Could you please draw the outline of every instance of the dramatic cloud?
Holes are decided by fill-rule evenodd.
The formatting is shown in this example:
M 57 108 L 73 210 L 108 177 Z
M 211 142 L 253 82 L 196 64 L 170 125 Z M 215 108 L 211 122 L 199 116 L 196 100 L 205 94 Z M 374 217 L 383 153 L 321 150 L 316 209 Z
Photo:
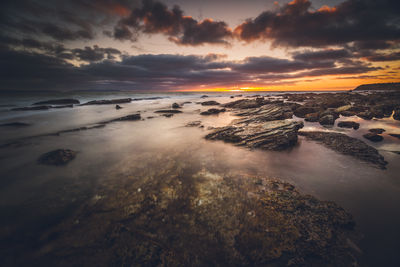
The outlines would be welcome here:
M 160 2 L 146 1 L 144 0 L 141 8 L 135 8 L 131 10 L 129 17 L 122 18 L 114 29 L 114 38 L 121 40 L 125 39 L 134 40 L 139 32 L 150 34 L 158 33 L 165 34 L 172 41 L 180 45 L 199 45 L 207 43 L 210 44 L 228 44 L 227 39 L 232 38 L 232 33 L 225 22 L 206 19 L 202 21 L 198 21 L 189 16 L 184 16 L 182 11 L 178 6 L 174 6 L 171 10 L 164 4 Z
M 331 45 L 340 45 L 355 41 L 360 45 L 364 42 L 384 43 L 389 40 L 400 40 L 400 23 L 399 19 L 400 9 L 400 2 L 396 0 L 382 0 L 378 1 L 370 0 L 348 0 L 335 7 L 323 7 L 317 10 L 311 9 L 312 3 L 308 0 L 295 0 L 283 6 L 278 12 L 266 11 L 262 13 L 254 19 L 249 19 L 235 29 L 235 34 L 242 40 L 249 42 L 257 40 L 272 40 L 275 46 L 298 47 L 304 46 L 315 47 L 319 47 Z

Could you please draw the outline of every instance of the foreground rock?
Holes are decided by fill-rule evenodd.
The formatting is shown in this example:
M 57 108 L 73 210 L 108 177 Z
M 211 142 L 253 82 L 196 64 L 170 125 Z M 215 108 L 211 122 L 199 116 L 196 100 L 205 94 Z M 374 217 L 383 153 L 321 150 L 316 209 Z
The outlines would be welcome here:
M 76 104 L 80 104 L 80 101 L 76 99 L 52 99 L 54 100 L 49 100 L 45 101 L 37 102 L 31 105 L 63 105 Z
M 286 120 L 277 120 L 263 123 L 258 123 L 252 122 L 247 124 L 243 123 L 239 123 L 224 127 L 216 128 L 204 138 L 211 140 L 222 140 L 226 142 L 234 143 L 240 146 L 245 146 L 251 148 L 259 148 L 269 150 L 283 150 L 294 146 L 297 142 L 297 131 L 304 126 L 302 122 Z
M 53 165 L 57 166 L 61 165 L 65 165 L 67 164 L 76 157 L 77 152 L 67 149 L 56 149 L 58 150 L 51 151 L 40 156 L 38 160 L 38 164 Z
M 383 137 L 380 135 L 376 133 L 372 132 L 370 133 L 364 134 L 363 137 L 373 142 L 379 142 L 383 140 Z
M 382 155 L 374 148 L 368 145 L 362 141 L 358 139 L 350 137 L 344 134 L 339 133 L 327 132 L 317 132 L 299 132 L 298 134 L 310 139 L 320 142 L 329 148 L 335 151 L 339 152 L 343 154 L 352 156 L 361 160 L 365 162 L 371 163 L 372 165 L 385 170 L 387 163 Z
M 133 100 L 130 98 L 123 98 L 125 99 L 121 99 L 103 100 L 95 100 L 87 102 L 81 105 L 97 105 L 114 104 L 118 104 L 129 103 Z
M 213 108 L 211 109 L 207 109 L 209 110 L 200 113 L 200 115 L 213 115 L 218 114 L 222 112 L 224 112 L 227 110 L 223 108 L 224 109 L 217 109 Z
M 233 115 L 242 117 L 244 117 L 233 122 L 237 124 L 249 123 L 253 122 L 260 123 L 269 121 L 278 120 L 290 119 L 294 116 L 290 106 L 281 105 L 275 104 L 268 104 L 258 108 L 251 108 L 237 111 L 233 112 Z
M 379 134 L 383 134 L 381 133 L 385 132 L 385 129 L 379 128 L 373 128 L 368 130 L 372 133 Z
M 389 135 L 400 139 L 400 134 L 389 134 Z
M 338 123 L 337 126 L 343 128 L 353 128 L 355 130 L 359 129 L 360 124 L 356 122 L 352 121 L 342 121 Z
M 277 180 L 240 175 L 225 174 L 203 168 L 199 164 L 190 166 L 169 160 L 169 156 L 155 157 L 152 162 L 158 168 L 141 167 L 132 169 L 132 174 L 116 183 L 114 179 L 97 186 L 98 193 L 75 211 L 73 215 L 41 236 L 41 248 L 31 246 L 36 250 L 32 255 L 37 266 L 358 266 L 351 246 L 354 234 L 354 221 L 348 213 L 333 202 L 321 201 L 311 196 L 302 194 L 292 185 Z M 146 170 L 151 169 L 151 176 Z

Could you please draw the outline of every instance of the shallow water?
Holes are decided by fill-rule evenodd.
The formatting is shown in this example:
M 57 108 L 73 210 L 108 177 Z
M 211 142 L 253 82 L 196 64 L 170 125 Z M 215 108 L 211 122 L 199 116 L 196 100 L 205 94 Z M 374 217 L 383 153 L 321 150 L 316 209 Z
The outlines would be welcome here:
M 363 237 L 360 242 L 362 264 L 366 266 L 396 266 L 400 261 L 398 251 L 400 247 L 400 210 L 397 205 L 400 201 L 400 155 L 389 151 L 400 151 L 400 140 L 386 134 L 391 133 L 400 133 L 400 122 L 389 118 L 367 121 L 354 117 L 338 119 L 361 122 L 360 130 L 321 127 L 318 123 L 305 123 L 305 130 L 319 129 L 342 132 L 360 139 L 377 148 L 389 163 L 386 170 L 381 170 L 351 157 L 339 154 L 314 142 L 300 137 L 298 145 L 288 151 L 281 152 L 250 150 L 221 142 L 206 141 L 203 137 L 208 133 L 207 127 L 224 126 L 235 118 L 228 113 L 222 113 L 216 116 L 202 116 L 198 113 L 209 108 L 195 103 L 210 100 L 215 100 L 222 103 L 238 99 L 230 99 L 228 95 L 216 94 L 204 99 L 200 98 L 201 94 L 164 94 L 162 99 L 137 101 L 127 104 L 121 104 L 124 108 L 116 111 L 113 105 L 84 106 L 46 111 L 12 112 L 3 107 L 0 116 L 0 123 L 17 121 L 33 124 L 23 128 L 0 128 L 0 144 L 27 137 L 38 136 L 24 139 L 22 144 L 0 148 L 0 181 L 1 247 L 11 246 L 19 247 L 18 243 L 36 239 L 41 232 L 60 223 L 83 203 L 102 194 L 98 191 L 111 184 L 117 185 L 129 177 L 135 175 L 134 170 L 142 169 L 149 175 L 162 164 L 167 164 L 169 159 L 188 165 L 198 165 L 224 173 L 242 173 L 247 175 L 278 178 L 296 185 L 302 192 L 313 195 L 322 200 L 330 200 L 336 202 L 352 214 Z M 58 167 L 39 165 L 35 162 L 41 154 L 59 148 L 66 148 L 78 151 L 77 158 L 66 166 Z M 103 128 L 67 133 L 56 136 L 39 136 L 60 131 L 93 124 L 130 114 L 139 112 L 144 120 L 131 122 L 117 122 L 108 124 Z M 83 102 L 88 100 L 130 97 L 135 98 L 155 96 L 121 93 L 117 95 L 98 94 L 72 95 Z M 183 113 L 166 119 L 153 111 L 166 108 L 175 102 L 180 103 L 191 100 L 182 109 Z M 22 106 L 45 99 L 40 95 L 26 98 L 14 97 L 2 98 L 1 103 Z M 378 144 L 370 142 L 361 136 L 371 128 L 385 128 L 384 141 Z M 204 128 L 184 127 L 188 122 L 201 120 Z

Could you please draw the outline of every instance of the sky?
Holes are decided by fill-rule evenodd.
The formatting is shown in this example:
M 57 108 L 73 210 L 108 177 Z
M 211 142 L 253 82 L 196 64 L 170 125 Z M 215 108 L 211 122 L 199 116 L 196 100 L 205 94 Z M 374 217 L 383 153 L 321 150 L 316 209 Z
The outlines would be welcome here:
M 400 0 L 304 0 L 282 1 L 258 0 L 85 0 L 54 1 L 50 0 L 1 0 L 0 5 L 0 91 L 71 91 L 94 90 L 182 91 L 295 90 L 350 90 L 361 84 L 395 82 L 400 82 Z

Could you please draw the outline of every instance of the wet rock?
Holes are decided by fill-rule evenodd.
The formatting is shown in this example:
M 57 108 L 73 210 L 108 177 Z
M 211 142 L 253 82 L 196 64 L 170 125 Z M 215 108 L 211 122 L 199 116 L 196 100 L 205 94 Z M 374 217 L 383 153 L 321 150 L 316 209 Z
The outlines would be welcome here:
M 301 132 L 297 133 L 310 139 L 320 142 L 329 148 L 335 151 L 339 152 L 343 154 L 352 156 L 366 162 L 370 163 L 379 168 L 384 169 L 387 163 L 382 155 L 374 148 L 368 145 L 362 141 L 358 139 L 350 137 L 344 134 L 339 133 L 327 132 Z
M 336 118 L 332 115 L 327 115 L 323 116 L 318 120 L 321 125 L 334 125 L 335 119 Z
M 357 116 L 365 120 L 371 120 L 373 118 L 373 114 L 369 111 L 364 111 L 366 112 L 361 112 L 357 113 Z
M 396 120 L 400 120 L 400 109 L 395 109 L 397 110 L 394 110 L 393 118 Z
M 58 150 L 51 151 L 40 156 L 38 160 L 39 165 L 40 164 L 51 165 L 55 165 L 57 166 L 62 165 L 66 165 L 67 164 L 76 157 L 77 152 L 67 149 L 56 149 Z
M 115 106 L 115 107 L 117 110 L 122 109 L 122 107 L 118 105 Z
M 224 107 L 229 108 L 244 109 L 253 108 L 257 108 L 270 103 L 270 101 L 266 100 L 263 98 L 257 98 L 255 99 L 242 99 L 227 103 L 222 105 Z
M 163 116 L 167 118 L 171 118 L 174 114 L 172 113 L 168 113 L 160 115 Z
M 321 104 L 322 107 L 327 108 L 337 108 L 341 107 L 346 106 L 349 104 L 347 101 L 341 99 L 337 99 L 333 98 L 330 96 L 328 96 L 328 99 L 324 100 Z
M 246 109 L 245 111 L 240 110 L 233 113 L 234 116 L 245 117 L 234 121 L 234 123 L 238 124 L 254 122 L 263 122 L 277 120 L 291 119 L 293 117 L 293 113 L 290 106 L 274 104 L 267 104 L 257 108 Z
M 30 124 L 21 122 L 12 122 L 8 123 L 0 124 L 0 127 L 25 127 L 30 126 Z
M 172 114 L 182 113 L 182 111 L 175 109 L 171 110 L 159 110 L 155 111 L 155 113 L 159 113 Z
M 204 138 L 211 140 L 222 140 L 226 142 L 234 143 L 240 146 L 245 146 L 251 148 L 259 148 L 269 150 L 283 150 L 294 146 L 297 142 L 297 131 L 304 126 L 302 122 L 286 120 L 278 120 L 276 121 L 270 121 L 263 123 L 250 123 L 246 124 L 242 123 L 232 125 L 224 127 L 216 128 Z
M 294 110 L 294 115 L 298 117 L 303 118 L 307 115 L 305 114 L 315 113 L 319 110 L 318 108 L 305 106 L 301 106 Z
M 369 132 L 377 134 L 381 134 L 386 131 L 384 130 L 386 129 L 378 128 L 372 128 L 374 129 L 369 129 Z
M 224 112 L 227 110 L 223 108 L 224 109 L 217 109 L 213 108 L 211 109 L 207 109 L 209 110 L 200 113 L 200 115 L 213 115 L 218 114 L 222 112 Z
M 392 134 L 394 133 L 390 134 L 389 135 L 400 139 L 400 134 Z
M 363 137 L 373 142 L 379 142 L 383 140 L 383 137 L 380 135 L 376 133 L 371 132 L 371 133 L 364 134 Z
M 356 115 L 356 113 L 352 111 L 347 111 L 349 110 L 340 112 L 340 115 L 347 117 L 354 116 Z
M 305 115 L 305 121 L 312 122 L 318 122 L 319 120 L 319 113 L 317 112 L 315 113 L 310 113 Z
M 97 105 L 114 104 L 118 104 L 129 103 L 133 100 L 130 98 L 122 98 L 124 99 L 120 99 L 104 100 L 95 100 L 87 102 L 81 105 Z
M 206 102 L 202 102 L 201 105 L 204 106 L 221 105 L 220 104 L 220 103 L 216 101 L 204 101 Z
M 191 121 L 193 122 L 189 122 L 184 126 L 189 127 L 200 127 L 201 125 L 201 121 Z
M 337 126 L 343 128 L 353 128 L 355 130 L 359 129 L 360 124 L 356 122 L 352 121 L 342 121 L 338 123 Z
M 71 104 L 69 105 L 65 105 L 51 106 L 50 108 L 60 109 L 63 108 L 73 108 L 73 105 Z
M 31 105 L 61 105 L 76 104 L 80 104 L 80 101 L 76 99 L 52 99 L 54 100 L 49 100 L 38 102 L 37 102 Z
M 337 113 L 340 113 L 346 111 L 347 111 L 353 106 L 349 105 L 344 105 L 346 106 L 342 106 L 335 109 L 336 114 Z
M 230 96 L 230 98 L 234 98 L 234 96 Z
M 39 106 L 25 107 L 18 108 L 14 108 L 10 110 L 14 111 L 25 111 L 42 110 L 47 110 L 51 108 L 51 106 L 43 105 Z
M 203 95 L 199 98 L 207 98 L 209 96 L 207 95 Z
M 172 106 L 173 109 L 177 109 L 182 107 L 177 103 L 173 103 Z
M 133 114 L 129 115 L 122 117 L 114 119 L 104 122 L 105 123 L 115 122 L 120 121 L 136 121 L 141 119 L 141 115 L 139 114 Z

